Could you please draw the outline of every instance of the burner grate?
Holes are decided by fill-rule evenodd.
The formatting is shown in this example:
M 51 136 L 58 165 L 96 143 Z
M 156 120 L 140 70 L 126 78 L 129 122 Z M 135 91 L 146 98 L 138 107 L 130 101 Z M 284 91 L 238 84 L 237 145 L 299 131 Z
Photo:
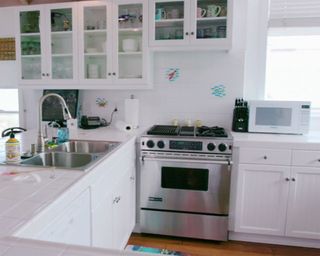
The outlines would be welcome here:
M 151 127 L 149 131 L 147 131 L 147 134 L 150 135 L 161 135 L 176 136 L 178 135 L 180 130 L 178 126 L 164 125 L 153 125 L 155 126 Z
M 202 137 L 228 137 L 228 136 L 224 128 L 216 126 L 212 127 L 202 126 L 203 127 L 198 127 L 197 132 L 197 136 Z

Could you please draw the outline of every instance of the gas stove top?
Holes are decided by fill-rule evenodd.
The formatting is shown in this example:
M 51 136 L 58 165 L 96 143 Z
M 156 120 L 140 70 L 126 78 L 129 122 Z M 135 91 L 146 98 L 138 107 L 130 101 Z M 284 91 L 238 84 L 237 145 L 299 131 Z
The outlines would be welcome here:
M 222 155 L 231 155 L 232 151 L 232 136 L 224 128 L 215 126 L 211 127 L 204 126 L 198 127 L 181 126 L 161 125 L 154 125 L 143 135 L 141 137 L 141 150 L 145 152 L 162 152 L 161 154 L 170 152 L 177 155 L 180 153 L 189 153 L 189 158 L 191 155 L 197 154 L 197 156 L 206 154 L 207 155 L 217 154 Z
M 224 137 L 224 138 L 228 137 L 228 135 L 224 128 L 216 126 L 210 127 L 206 126 L 196 127 L 182 126 L 160 125 L 153 125 L 147 132 L 148 135 L 172 136 L 178 136 L 209 137 Z

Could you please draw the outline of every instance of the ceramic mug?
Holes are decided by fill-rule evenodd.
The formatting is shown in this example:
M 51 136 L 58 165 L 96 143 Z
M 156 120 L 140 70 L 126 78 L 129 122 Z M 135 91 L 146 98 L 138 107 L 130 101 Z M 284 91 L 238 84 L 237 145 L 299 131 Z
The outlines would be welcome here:
M 208 5 L 207 10 L 207 17 L 215 17 L 219 16 L 220 13 L 222 9 L 221 6 L 217 5 Z
M 197 18 L 205 17 L 207 11 L 206 10 L 199 7 L 197 9 Z
M 167 17 L 167 14 L 164 8 L 157 8 L 156 11 L 155 16 L 155 20 L 159 20 L 168 18 Z

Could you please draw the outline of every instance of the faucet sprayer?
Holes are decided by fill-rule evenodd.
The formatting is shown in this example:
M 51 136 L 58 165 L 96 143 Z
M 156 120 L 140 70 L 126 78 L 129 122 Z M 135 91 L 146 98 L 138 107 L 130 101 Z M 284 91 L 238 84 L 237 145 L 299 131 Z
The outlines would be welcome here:
M 44 138 L 41 125 L 42 117 L 42 106 L 45 99 L 52 96 L 52 97 L 56 97 L 59 99 L 62 109 L 63 112 L 63 116 L 65 120 L 72 119 L 72 117 L 64 99 L 63 98 L 63 97 L 58 94 L 54 93 L 50 93 L 45 95 L 44 95 L 40 98 L 39 103 L 39 111 L 38 128 L 37 147 L 37 152 L 39 153 L 44 151 L 45 147 Z

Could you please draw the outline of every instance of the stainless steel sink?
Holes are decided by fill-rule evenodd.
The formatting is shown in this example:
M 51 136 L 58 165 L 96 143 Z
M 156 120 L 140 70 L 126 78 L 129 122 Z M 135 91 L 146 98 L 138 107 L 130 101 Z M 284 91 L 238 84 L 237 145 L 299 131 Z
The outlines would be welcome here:
M 20 162 L 21 165 L 31 166 L 54 167 L 80 169 L 85 170 L 88 165 L 101 156 L 96 154 L 78 153 L 53 152 L 44 152 L 25 160 Z
M 116 142 L 104 141 L 74 140 L 70 140 L 70 141 L 64 143 L 53 149 L 53 151 L 58 152 L 66 152 L 87 153 L 107 153 L 114 149 L 114 148 L 120 144 L 120 143 Z

